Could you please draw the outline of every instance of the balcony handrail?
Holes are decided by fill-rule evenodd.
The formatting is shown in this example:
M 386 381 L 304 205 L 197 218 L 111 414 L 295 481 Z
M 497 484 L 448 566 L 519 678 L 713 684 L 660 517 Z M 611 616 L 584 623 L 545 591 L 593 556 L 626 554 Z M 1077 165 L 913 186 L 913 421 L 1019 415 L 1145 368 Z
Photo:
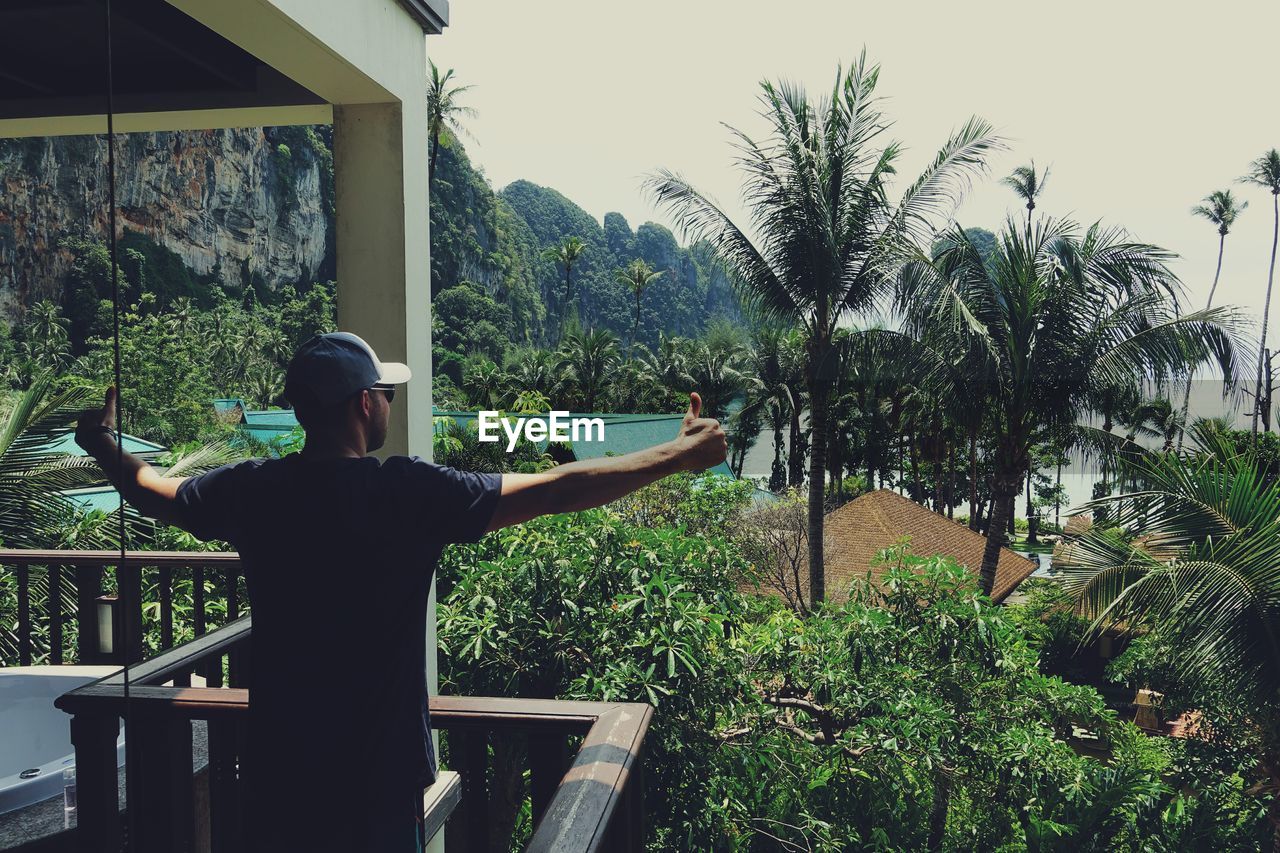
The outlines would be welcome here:
M 43 550 L 21 549 L 0 549 L 0 565 L 28 566 L 51 565 L 78 567 L 124 566 L 128 567 L 163 568 L 227 568 L 238 567 L 242 561 L 238 552 L 213 552 L 127 551 L 123 562 L 119 550 L 81 550 L 59 549 Z
M 528 736 L 535 823 L 527 851 L 590 851 L 638 849 L 644 836 L 642 805 L 643 778 L 641 756 L 654 709 L 648 704 L 465 696 L 430 696 L 431 727 L 457 733 L 458 743 L 452 752 L 464 774 L 462 816 L 454 819 L 475 840 L 487 830 L 485 763 L 490 732 L 521 732 Z M 116 796 L 114 749 L 119 719 L 127 708 L 148 724 L 133 735 L 150 776 L 157 768 L 158 756 L 177 756 L 180 766 L 167 768 L 170 780 L 190 771 L 190 733 L 173 727 L 194 720 L 209 720 L 211 745 L 215 728 L 225 752 L 241 730 L 251 701 L 244 676 L 251 657 L 252 616 L 248 614 L 130 667 L 127 700 L 122 670 L 59 696 L 54 705 L 72 716 L 72 731 L 82 775 L 82 827 L 101 827 L 107 850 L 119 829 L 112 826 Z M 118 551 L 0 551 L 0 565 L 120 566 Z M 233 553 L 132 552 L 125 565 L 236 569 L 240 557 Z M 144 814 L 190 814 L 190 798 L 166 809 L 166 797 L 179 796 L 164 779 L 140 779 L 138 803 Z M 188 687 L 192 673 L 209 672 L 220 686 L 223 656 L 232 659 L 232 686 Z M 152 828 L 147 839 L 180 830 L 178 818 L 170 816 L 168 823 Z M 563 750 L 568 736 L 583 738 L 572 758 Z M 226 768 L 233 765 L 224 759 L 218 785 L 226 791 Z M 87 837 L 85 849 L 99 849 Z
M 79 633 L 77 653 L 81 664 L 140 662 L 145 657 L 142 600 L 142 579 L 146 570 L 158 570 L 160 643 L 163 648 L 172 647 L 178 628 L 173 602 L 175 573 L 184 570 L 190 571 L 193 583 L 193 608 L 188 621 L 198 636 L 209 629 L 205 586 L 206 572 L 212 575 L 226 601 L 226 616 L 233 621 L 239 614 L 240 554 L 232 552 L 127 551 L 123 558 L 116 550 L 31 549 L 0 549 L 0 571 L 10 570 L 16 575 L 17 618 L 12 635 L 20 665 L 33 663 L 37 655 L 32 570 L 37 567 L 48 567 L 48 595 L 43 604 L 48 625 L 48 663 L 64 664 L 62 640 L 68 616 L 61 608 L 48 606 L 50 601 L 61 601 L 67 577 L 72 577 L 76 592 L 75 620 Z M 99 640 L 100 603 L 119 616 L 112 619 L 110 649 Z M 113 566 L 117 582 L 115 594 L 103 595 L 103 571 Z

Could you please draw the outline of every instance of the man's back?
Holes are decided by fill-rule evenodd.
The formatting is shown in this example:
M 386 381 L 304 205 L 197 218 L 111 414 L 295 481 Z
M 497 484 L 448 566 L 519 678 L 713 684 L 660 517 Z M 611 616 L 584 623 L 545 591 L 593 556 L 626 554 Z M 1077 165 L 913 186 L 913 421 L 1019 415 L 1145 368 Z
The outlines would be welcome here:
M 326 848 L 339 849 L 342 836 L 365 838 L 376 825 L 412 820 L 413 795 L 434 778 L 434 763 L 426 722 L 425 657 L 426 608 L 432 575 L 444 543 L 478 539 L 492 515 L 502 483 L 498 475 L 466 474 L 407 457 L 309 460 L 297 455 L 278 460 L 246 462 L 187 481 L 177 493 L 185 526 L 199 537 L 230 540 L 241 553 L 254 621 L 248 756 L 242 768 L 258 838 L 292 824 L 287 844 L 300 845 L 298 821 L 318 821 Z

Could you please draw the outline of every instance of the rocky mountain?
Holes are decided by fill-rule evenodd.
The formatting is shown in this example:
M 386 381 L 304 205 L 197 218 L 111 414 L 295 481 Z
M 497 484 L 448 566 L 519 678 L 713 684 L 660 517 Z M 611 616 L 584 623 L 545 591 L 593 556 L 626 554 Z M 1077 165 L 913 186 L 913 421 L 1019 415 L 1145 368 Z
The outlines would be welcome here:
M 261 296 L 286 284 L 305 285 L 334 278 L 331 130 L 326 127 L 280 127 L 121 135 L 117 151 L 117 193 L 123 247 L 145 254 L 152 289 L 167 296 L 207 294 L 213 284 L 233 293 L 252 286 Z M 726 277 L 706 246 L 681 247 L 667 228 L 647 222 L 634 231 L 619 213 L 606 213 L 603 223 L 557 191 L 520 180 L 496 192 L 456 138 L 441 147 L 431 205 L 432 297 L 451 287 L 478 287 L 510 320 L 499 333 L 516 343 L 554 344 L 565 315 L 563 271 L 542 252 L 572 234 L 589 246 L 575 272 L 573 313 L 587 328 L 608 329 L 629 339 L 634 323 L 634 297 L 614 272 L 639 257 L 664 274 L 643 298 L 639 340 L 654 345 L 660 333 L 695 336 L 714 318 L 742 319 Z M 106 145 L 101 136 L 0 140 L 0 320 L 17 321 L 24 308 L 44 298 L 69 305 L 69 271 L 86 241 L 105 242 L 107 211 Z
M 120 227 L 174 252 L 199 280 L 234 288 L 256 285 L 273 289 L 282 284 L 332 278 L 332 170 L 328 146 L 318 132 L 308 128 L 257 128 L 121 135 L 117 150 L 117 191 Z M 84 136 L 0 141 L 0 318 L 13 319 L 23 306 L 44 298 L 57 300 L 74 255 L 63 243 L 76 237 L 105 241 L 108 191 L 105 137 Z

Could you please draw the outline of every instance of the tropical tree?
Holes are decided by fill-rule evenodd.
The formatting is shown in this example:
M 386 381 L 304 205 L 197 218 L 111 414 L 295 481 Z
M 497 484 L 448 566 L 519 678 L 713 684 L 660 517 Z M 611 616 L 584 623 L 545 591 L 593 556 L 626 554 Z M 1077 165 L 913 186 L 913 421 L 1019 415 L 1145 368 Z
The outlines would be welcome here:
M 90 402 L 92 389 L 77 387 L 59 392 L 54 389 L 52 374 L 47 372 L 37 376 L 0 425 L 0 539 L 6 547 L 29 548 L 47 547 L 51 530 L 72 517 L 71 507 L 58 493 L 64 490 L 91 485 L 102 480 L 102 473 L 94 461 L 84 456 L 49 452 L 48 445 L 69 433 L 78 415 Z
M 598 404 L 604 401 L 616 370 L 621 362 L 617 336 L 606 330 L 588 332 L 570 332 L 565 339 L 559 353 L 560 365 L 568 385 L 572 387 L 575 401 L 583 412 L 595 412 Z
M 910 325 L 949 323 L 972 357 L 986 362 L 991 376 L 993 459 L 993 504 L 981 575 L 982 590 L 990 594 L 1015 499 L 1029 470 L 1031 449 L 1076 425 L 1098 395 L 1108 389 L 1135 386 L 1146 379 L 1184 373 L 1189 366 L 1214 357 L 1229 382 L 1236 371 L 1231 312 L 1215 309 L 1179 315 L 1176 297 L 1180 285 L 1166 263 L 1172 255 L 1157 247 L 1132 241 L 1123 231 L 1095 224 L 1080 234 L 1074 223 L 1044 218 L 1026 229 L 1009 222 L 991 258 L 983 258 L 962 228 L 955 228 L 932 258 L 922 253 L 902 278 L 898 304 Z
M 429 165 L 429 187 L 433 182 L 438 153 L 442 138 L 447 133 L 465 132 L 460 123 L 460 117 L 476 117 L 476 110 L 460 103 L 458 98 L 473 87 L 469 85 L 463 86 L 449 85 L 455 70 L 449 69 L 442 74 L 434 63 L 429 59 L 430 79 L 427 92 L 428 128 L 430 144 Z
M 540 394 L 554 403 L 561 384 L 561 378 L 556 354 L 548 350 L 530 349 L 522 349 L 507 354 L 506 373 L 509 390 L 518 395 L 523 392 Z
M 689 342 L 685 348 L 683 387 L 698 391 L 703 399 L 703 411 L 706 417 L 717 418 L 725 417 L 729 403 L 745 389 L 749 380 L 743 370 L 747 352 L 741 333 L 734 327 L 722 323 L 709 329 L 703 339 Z
M 1243 453 L 1223 433 L 1213 429 L 1194 430 L 1200 451 L 1191 455 L 1145 454 L 1134 463 L 1144 488 L 1134 493 L 1103 498 L 1083 508 L 1107 508 L 1110 525 L 1094 528 L 1072 543 L 1061 558 L 1068 588 L 1078 596 L 1096 631 L 1111 626 L 1153 630 L 1162 638 L 1169 664 L 1185 684 L 1216 684 L 1249 709 L 1245 716 L 1261 731 L 1259 762 L 1266 779 L 1255 791 L 1272 795 L 1270 815 L 1275 826 L 1273 850 L 1280 851 L 1280 668 L 1280 488 L 1267 481 L 1247 444 Z
M 644 292 L 654 281 L 662 276 L 663 271 L 655 271 L 642 259 L 636 258 L 627 267 L 617 270 L 615 275 L 616 279 L 631 291 L 635 300 L 635 309 L 629 356 L 638 338 L 640 320 L 641 300 Z
M 48 300 L 43 300 L 29 307 L 23 326 L 25 340 L 23 353 L 35 371 L 59 371 L 69 363 L 71 356 L 70 340 L 68 331 L 70 324 L 56 304 Z
M 1219 237 L 1219 246 L 1214 278 L 1206 304 L 1207 309 L 1212 307 L 1222 268 L 1225 243 L 1225 239 L 1241 212 L 1249 206 L 1247 201 L 1241 202 L 1234 198 L 1229 188 L 1228 189 L 1213 192 L 1200 203 L 1192 208 L 1192 214 L 1205 219 L 1216 226 Z M 1189 412 L 1189 400 L 1191 385 L 1189 377 L 1185 390 L 1181 411 L 1181 416 L 1184 426 Z M 1183 432 L 1180 428 L 1177 440 L 1178 449 L 1181 449 Z
M 561 310 L 560 326 L 558 331 L 557 344 L 564 338 L 565 326 L 573 298 L 572 283 L 572 270 L 574 265 L 586 250 L 586 245 L 579 237 L 570 235 L 563 238 L 561 242 L 555 246 L 545 249 L 542 254 L 544 258 L 564 268 L 565 274 L 565 295 Z
M 1002 179 L 1001 183 L 1011 188 L 1024 203 L 1027 210 L 1027 220 L 1029 224 L 1034 211 L 1037 205 L 1037 201 L 1043 190 L 1048 178 L 1050 170 L 1046 168 L 1042 173 L 1037 173 L 1033 159 L 1029 165 L 1017 167 L 1012 174 Z
M 1280 243 L 1280 151 L 1273 148 L 1252 163 L 1248 174 L 1240 178 L 1241 182 L 1261 187 L 1269 191 L 1273 197 L 1274 224 L 1273 229 L 1273 240 L 1259 346 L 1254 397 L 1255 402 L 1251 426 L 1252 432 L 1257 433 L 1259 415 L 1263 397 L 1262 380 L 1269 319 L 1269 309 L 1273 287 L 1277 248 Z
M 803 387 L 803 378 L 798 371 L 788 371 L 790 367 L 799 361 L 788 356 L 801 350 L 800 346 L 788 346 L 795 333 L 771 327 L 756 329 L 745 372 L 746 384 L 744 404 L 740 412 L 758 413 L 772 431 L 774 455 L 769 482 L 770 491 L 781 492 L 788 484 L 784 453 L 786 446 L 783 434 L 791 419 L 791 412 L 796 411 L 795 434 L 799 434 L 799 414 L 803 403 L 793 391 Z M 800 443 L 793 435 L 792 449 L 797 450 Z M 793 377 L 799 381 L 788 382 Z
M 888 126 L 875 95 L 879 67 L 867 63 L 865 53 L 848 71 L 840 70 L 829 96 L 811 99 L 802 87 L 791 83 L 762 83 L 762 103 L 770 131 L 762 142 L 734 129 L 751 227 L 745 229 L 683 177 L 661 170 L 645 182 L 654 200 L 673 214 L 678 226 L 689 238 L 706 240 L 733 276 L 743 301 L 760 316 L 801 327 L 806 339 L 805 372 L 810 405 L 809 536 L 810 597 L 814 603 L 824 600 L 823 509 L 827 462 L 827 403 L 835 366 L 831 340 L 841 320 L 868 312 L 886 291 L 908 244 L 929 242 L 940 223 L 950 213 L 970 178 L 984 167 L 985 156 L 999 144 L 986 123 L 972 118 L 951 138 L 895 206 L 887 195 L 901 150 L 899 142 L 879 142 Z

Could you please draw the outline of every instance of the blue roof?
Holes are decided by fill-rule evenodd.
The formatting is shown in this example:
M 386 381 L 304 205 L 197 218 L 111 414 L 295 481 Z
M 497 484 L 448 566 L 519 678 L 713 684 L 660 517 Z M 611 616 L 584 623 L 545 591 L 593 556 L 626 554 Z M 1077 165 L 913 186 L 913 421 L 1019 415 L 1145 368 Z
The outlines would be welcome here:
M 100 486 L 89 488 L 72 490 L 61 492 L 61 496 L 70 503 L 75 509 L 85 512 L 99 511 L 108 514 L 117 510 L 120 504 L 120 496 L 113 486 Z
M 274 409 L 262 411 L 244 411 L 244 422 L 247 427 L 268 427 L 283 428 L 286 432 L 299 425 L 294 409 Z
M 243 400 L 236 398 L 219 398 L 212 401 L 216 413 L 220 414 L 229 413 L 238 408 L 243 412 L 246 407 Z
M 86 456 L 86 452 L 76 444 L 73 432 L 69 431 L 64 434 L 49 441 L 39 447 L 37 452 L 51 454 L 61 454 L 77 456 Z M 126 452 L 138 455 L 153 455 L 168 452 L 168 447 L 126 434 L 123 437 L 123 445 Z

